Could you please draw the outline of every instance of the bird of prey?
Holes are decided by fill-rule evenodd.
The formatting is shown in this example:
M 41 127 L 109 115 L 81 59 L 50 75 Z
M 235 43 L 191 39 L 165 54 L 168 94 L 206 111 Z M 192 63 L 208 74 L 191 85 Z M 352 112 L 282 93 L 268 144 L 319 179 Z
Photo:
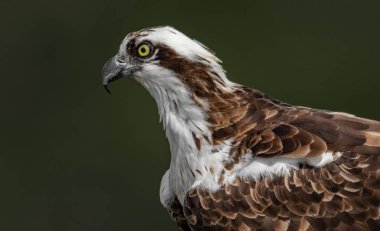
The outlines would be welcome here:
M 102 70 L 102 82 L 108 92 L 109 83 L 120 78 L 133 78 L 143 85 L 154 98 L 170 144 L 171 160 L 169 168 L 163 176 L 160 188 L 160 200 L 180 230 L 239 230 L 243 231 L 254 230 L 380 230 L 380 122 L 344 113 L 291 105 L 272 98 L 257 90 L 232 82 L 227 78 L 220 61 L 211 50 L 201 43 L 168 26 L 143 29 L 128 34 L 122 42 L 116 55 L 108 60 Z

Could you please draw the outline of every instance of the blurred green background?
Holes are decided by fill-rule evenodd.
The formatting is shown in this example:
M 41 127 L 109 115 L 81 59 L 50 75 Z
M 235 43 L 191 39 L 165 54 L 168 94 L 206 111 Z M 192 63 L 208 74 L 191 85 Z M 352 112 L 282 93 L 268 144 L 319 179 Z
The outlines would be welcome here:
M 119 230 L 176 230 L 167 213 L 160 205 L 158 193 L 161 177 L 169 165 L 169 149 L 162 127 L 159 123 L 155 102 L 144 89 L 132 80 L 121 80 L 111 86 L 114 95 L 108 95 L 101 86 L 100 77 L 101 68 L 107 59 L 115 54 L 120 42 L 128 32 L 155 25 L 171 25 L 209 46 L 223 60 L 230 79 L 259 89 L 278 99 L 295 104 L 348 112 L 362 116 L 380 120 L 380 1 L 230 1 L 187 1 L 183 0 L 161 1 L 139 1 L 135 0 L 99 1 L 1 0 L 0 5 L 1 124 L 0 133 L 0 230 L 76 231 Z

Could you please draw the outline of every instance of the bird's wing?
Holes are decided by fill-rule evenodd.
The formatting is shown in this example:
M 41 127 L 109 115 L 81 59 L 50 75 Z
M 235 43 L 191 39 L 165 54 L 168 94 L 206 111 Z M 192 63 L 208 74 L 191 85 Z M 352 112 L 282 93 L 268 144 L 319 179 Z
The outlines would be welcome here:
M 292 169 L 289 175 L 274 178 L 266 176 L 258 180 L 246 179 L 237 179 L 231 184 L 225 185 L 215 192 L 208 191 L 199 187 L 191 189 L 188 193 L 184 203 L 184 212 L 189 224 L 193 230 L 316 230 L 380 230 L 380 170 L 380 155 L 365 155 L 354 153 L 344 153 L 341 158 L 320 168 L 313 168 L 309 166 L 303 166 L 300 170 Z
M 380 122 L 353 116 L 349 114 L 309 108 L 292 106 L 273 99 L 260 92 L 242 88 L 223 97 L 214 97 L 210 99 L 210 122 L 213 126 L 213 144 L 220 144 L 227 140 L 232 140 L 233 148 L 231 155 L 237 160 L 246 154 L 266 156 L 281 155 L 297 158 L 312 157 L 320 155 L 327 151 L 338 152 L 356 152 L 364 154 L 380 154 Z
M 232 140 L 231 154 L 233 160 L 230 164 L 231 169 L 247 155 L 272 158 L 277 156 L 301 159 L 319 156 L 328 151 L 342 153 L 341 157 L 321 167 L 302 165 L 297 169 L 291 169 L 289 175 L 273 177 L 264 175 L 261 179 L 245 178 L 247 179 L 236 178 L 235 182 L 222 186 L 215 193 L 199 186 L 189 191 L 184 203 L 184 212 L 190 226 L 195 230 L 380 230 L 380 122 L 360 118 L 347 114 L 280 104 L 264 97 L 255 98 L 254 103 L 239 101 L 232 111 L 220 100 L 212 105 L 224 109 L 212 115 L 211 121 L 216 127 L 213 137 L 215 144 L 221 143 L 225 140 Z
M 328 151 L 335 152 L 353 152 L 372 155 L 380 155 L 380 122 L 356 117 L 352 115 L 321 110 L 299 107 L 294 107 L 285 112 L 287 114 L 283 119 L 272 121 L 268 127 L 260 131 L 247 132 L 239 137 L 243 137 L 237 146 L 235 147 L 237 152 L 244 153 L 250 153 L 264 157 L 269 157 L 277 155 L 294 158 L 302 158 L 315 157 Z

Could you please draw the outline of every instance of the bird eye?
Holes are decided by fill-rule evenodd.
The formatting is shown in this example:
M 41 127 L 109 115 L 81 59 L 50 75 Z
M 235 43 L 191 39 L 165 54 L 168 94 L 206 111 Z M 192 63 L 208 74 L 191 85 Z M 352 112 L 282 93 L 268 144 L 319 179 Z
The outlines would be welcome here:
M 143 43 L 139 45 L 137 49 L 137 54 L 139 57 L 143 57 L 144 58 L 150 55 L 152 51 L 152 48 L 150 44 L 146 43 Z

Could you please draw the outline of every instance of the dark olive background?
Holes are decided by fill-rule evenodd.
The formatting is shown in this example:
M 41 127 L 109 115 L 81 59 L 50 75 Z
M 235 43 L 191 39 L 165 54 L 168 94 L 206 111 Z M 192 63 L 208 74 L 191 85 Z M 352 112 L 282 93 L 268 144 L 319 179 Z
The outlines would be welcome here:
M 110 85 L 114 95 L 107 95 L 100 83 L 100 71 L 106 60 L 115 53 L 121 40 L 129 32 L 154 25 L 171 25 L 209 46 L 222 60 L 231 80 L 257 88 L 279 99 L 295 104 L 348 112 L 380 120 L 380 1 L 244 1 L 168 1 L 111 1 L 89 0 L 83 1 L 1 0 L 0 5 L 0 49 L 1 105 L 0 120 L 0 230 L 76 231 L 115 230 L 177 230 L 160 204 L 158 193 L 161 176 L 168 167 L 170 157 L 168 144 L 158 118 L 155 102 L 143 88 L 133 81 L 124 79 Z

